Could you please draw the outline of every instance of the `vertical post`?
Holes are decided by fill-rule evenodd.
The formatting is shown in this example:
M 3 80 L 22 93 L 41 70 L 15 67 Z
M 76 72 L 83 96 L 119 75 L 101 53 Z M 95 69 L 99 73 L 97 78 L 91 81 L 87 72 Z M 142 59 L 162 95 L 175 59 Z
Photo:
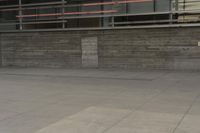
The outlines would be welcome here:
M 64 4 L 65 6 L 65 0 L 62 0 L 62 19 L 63 17 L 62 21 L 63 19 L 62 26 L 63 30 L 65 27 L 65 21 L 64 17 L 65 9 Z
M 112 16 L 111 20 L 111 24 L 113 28 L 114 26 L 114 16 Z
M 22 16 L 21 18 L 22 14 L 22 0 L 19 0 L 19 17 L 20 15 L 19 20 L 19 29 L 22 30 L 23 29 L 22 20 Z
M 111 24 L 113 28 L 114 26 L 114 16 L 112 16 L 111 19 Z M 112 11 L 114 9 L 114 5 L 112 5 Z M 114 0 L 112 0 L 112 1 L 113 1 Z
M 178 11 L 179 9 L 179 0 L 175 0 L 175 10 Z
M 186 0 L 184 0 L 183 3 L 183 11 L 187 10 L 186 9 Z M 183 19 L 185 22 L 186 16 L 186 14 L 183 15 Z
M 103 27 L 104 25 L 104 17 L 98 19 L 101 19 L 99 20 L 100 22 L 100 27 Z M 104 10 L 104 6 L 102 5 L 100 7 L 102 12 Z M 101 0 L 101 2 L 105 2 L 102 0 Z M 102 13 L 101 15 L 103 15 Z
M 156 12 L 156 0 L 154 0 L 153 3 L 154 12 Z
M 173 17 L 173 1 L 171 0 L 169 0 L 170 4 L 169 2 L 170 10 L 169 18 L 170 20 L 170 25 L 172 23 Z
M 178 21 L 179 17 L 179 12 L 178 14 L 179 6 L 179 0 L 175 0 L 175 19 L 177 19 Z
M 127 14 L 129 13 L 129 4 L 127 2 L 125 8 L 126 8 L 125 13 L 127 17 L 126 18 L 127 23 L 129 20 L 129 18 Z
M 183 9 L 185 12 L 186 8 L 186 0 L 184 0 L 184 4 Z
M 153 11 L 156 12 L 156 2 L 158 1 L 154 0 L 153 1 Z M 154 15 L 153 20 L 154 21 L 156 21 L 157 20 L 156 15 Z

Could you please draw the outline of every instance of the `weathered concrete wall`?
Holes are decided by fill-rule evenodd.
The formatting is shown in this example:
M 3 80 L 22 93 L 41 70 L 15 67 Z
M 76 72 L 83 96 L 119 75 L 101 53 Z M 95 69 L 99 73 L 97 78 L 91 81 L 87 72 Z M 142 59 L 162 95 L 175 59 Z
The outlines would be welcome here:
M 44 67 L 94 67 L 98 66 L 100 68 L 119 68 L 142 69 L 156 69 L 179 70 L 200 70 L 200 47 L 198 47 L 198 43 L 200 40 L 200 27 L 193 28 L 175 28 L 141 29 L 117 30 L 89 31 L 76 31 L 54 32 L 40 32 L 18 33 L 5 33 L 1 35 L 2 55 L 2 62 L 3 66 Z M 94 49 L 98 46 L 98 49 Z
M 0 36 L 0 68 L 2 65 L 2 60 L 1 49 L 1 45 L 2 47 L 1 42 L 1 33 Z
M 32 67 L 80 67 L 81 65 L 81 48 L 80 41 L 81 43 L 81 39 L 78 34 L 77 36 L 76 34 L 72 35 L 69 33 L 14 33 L 10 34 L 2 34 L 2 62 L 3 66 L 11 66 Z
M 118 31 L 113 35 L 113 31 L 109 31 L 101 37 L 99 44 L 100 44 L 99 51 L 99 57 L 100 63 L 99 63 L 101 67 L 121 67 L 126 68 L 159 69 L 168 69 L 195 70 L 200 69 L 200 48 L 197 44 L 200 39 L 200 28 L 174 28 L 170 29 L 165 28 L 163 29 L 149 29 Z

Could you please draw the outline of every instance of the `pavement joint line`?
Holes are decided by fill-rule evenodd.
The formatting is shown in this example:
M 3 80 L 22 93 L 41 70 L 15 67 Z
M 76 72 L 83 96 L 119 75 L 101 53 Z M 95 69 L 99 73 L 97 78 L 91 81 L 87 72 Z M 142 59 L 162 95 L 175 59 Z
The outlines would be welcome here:
M 103 77 L 87 76 L 80 76 L 64 75 L 54 75 L 38 74 L 16 74 L 12 73 L 14 74 L 6 73 L 0 73 L 2 75 L 17 76 L 32 76 L 39 77 L 37 76 L 46 77 L 55 77 L 60 78 L 58 77 L 63 78 L 83 78 L 98 79 L 106 79 L 121 80 L 131 80 L 146 81 L 152 81 L 156 79 L 152 78 L 122 78 L 124 77 L 120 78 L 107 77 Z
M 192 108 L 194 104 L 195 104 L 197 100 L 200 96 L 200 92 L 194 99 L 191 104 L 183 115 L 182 117 L 172 132 L 173 133 L 175 133 L 178 128 L 181 124 L 189 112 Z
M 157 97 L 167 90 L 169 87 L 168 87 L 166 88 L 165 88 L 160 92 L 153 96 L 148 100 L 142 104 L 142 105 L 137 108 L 133 109 L 135 108 L 130 109 L 131 112 L 126 115 L 120 120 L 115 123 L 110 127 L 104 130 L 102 133 L 105 133 L 114 127 L 127 118 L 132 114 L 134 113 L 132 112 L 135 112 L 139 110 L 148 103 L 155 99 Z M 174 85 L 178 84 L 176 83 L 174 84 L 172 85 Z
M 35 110 L 38 110 L 38 108 L 33 109 L 28 111 L 25 111 L 21 113 L 18 113 L 16 115 L 13 115 L 14 116 L 6 117 L 6 118 L 0 120 L 0 124 L 2 121 L 8 120 L 14 117 L 18 117 L 18 116 L 21 116 L 25 114 L 26 114 L 31 112 L 34 112 Z M 48 107 L 47 106 L 56 105 L 57 103 L 60 103 L 60 101 L 58 101 L 54 103 L 50 103 L 44 107 L 43 105 L 42 108 Z M 27 76 L 37 76 L 37 75 L 27 75 Z M 123 92 L 123 90 L 119 91 L 118 93 L 120 93 Z M 118 95 L 117 94 L 113 94 L 112 96 Z M 100 103 L 96 103 L 96 105 L 100 104 Z M 19 74 L 16 74 L 16 76 Z M 46 77 L 46 75 L 44 75 Z M 1 73 L 0 73 L 1 74 Z M 23 75 L 23 74 L 22 74 Z M 25 75 L 26 76 L 26 75 Z M 42 76 L 42 75 L 41 75 Z M 47 75 L 48 76 L 48 75 Z M 53 75 L 52 75 L 53 76 Z M 111 99 L 111 98 L 110 98 Z M 10 101 L 10 100 L 9 101 Z

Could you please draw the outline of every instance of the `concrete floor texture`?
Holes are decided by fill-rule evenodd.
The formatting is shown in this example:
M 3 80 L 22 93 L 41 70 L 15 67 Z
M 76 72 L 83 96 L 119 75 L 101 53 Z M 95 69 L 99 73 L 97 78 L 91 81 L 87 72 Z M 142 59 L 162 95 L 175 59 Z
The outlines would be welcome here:
M 0 68 L 0 133 L 200 133 L 200 72 L 180 72 L 158 71 L 140 71 L 106 70 L 82 69 L 49 69 L 23 68 Z

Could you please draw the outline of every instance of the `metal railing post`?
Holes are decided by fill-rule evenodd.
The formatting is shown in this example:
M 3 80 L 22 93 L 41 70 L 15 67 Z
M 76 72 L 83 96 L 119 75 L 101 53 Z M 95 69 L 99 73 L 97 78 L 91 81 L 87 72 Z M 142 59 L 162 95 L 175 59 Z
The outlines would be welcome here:
M 62 19 L 63 17 L 62 21 L 63 19 L 62 26 L 63 30 L 65 27 L 65 18 L 64 20 L 65 7 L 64 8 L 65 4 L 65 0 L 62 0 Z
M 111 19 L 111 26 L 114 27 L 115 26 L 114 23 L 114 16 L 112 16 Z M 112 10 L 114 10 L 114 6 L 116 5 L 112 5 Z M 111 0 L 113 1 L 115 0 Z
M 170 5 L 170 15 L 169 13 L 170 24 L 172 24 L 173 20 L 173 0 L 169 0 L 170 4 L 169 7 Z
M 179 9 L 179 0 L 175 0 L 175 10 L 178 11 Z
M 22 20 L 24 18 L 21 17 L 22 15 L 22 2 L 23 1 L 19 0 L 19 13 L 18 11 L 20 18 L 19 16 L 19 29 L 22 30 L 23 29 Z

